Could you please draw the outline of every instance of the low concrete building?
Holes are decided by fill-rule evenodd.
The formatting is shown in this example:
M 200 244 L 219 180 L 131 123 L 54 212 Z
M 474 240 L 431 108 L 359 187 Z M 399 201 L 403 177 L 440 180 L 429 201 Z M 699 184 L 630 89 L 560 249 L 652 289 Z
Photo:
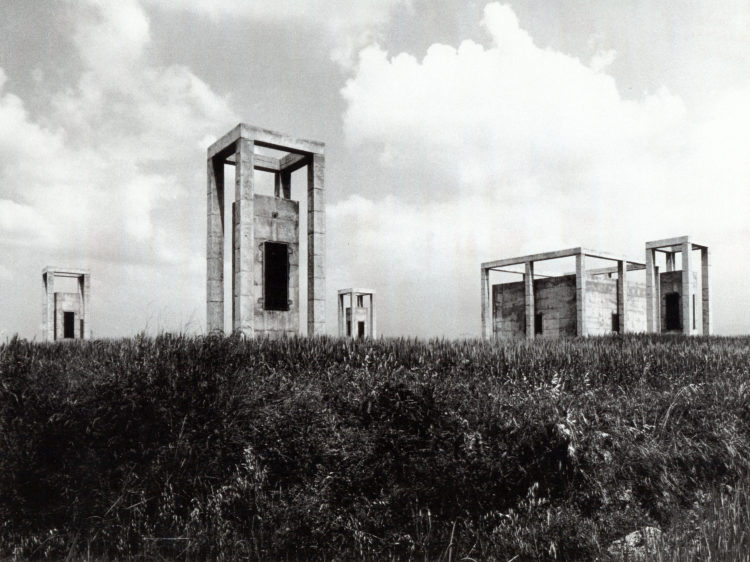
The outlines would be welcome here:
M 375 291 L 368 289 L 359 289 L 347 288 L 338 291 L 338 333 L 340 337 L 351 337 L 355 339 L 365 337 L 376 337 L 376 318 L 374 304 L 374 297 Z
M 691 334 L 711 334 L 708 247 L 692 243 L 687 236 L 646 243 L 646 264 L 616 255 L 581 247 L 486 262 L 481 265 L 482 317 L 482 337 L 521 338 L 578 336 L 633 332 L 671 332 Z M 575 257 L 575 273 L 559 275 L 544 275 L 535 270 L 535 265 L 544 261 Z M 491 271 L 521 274 L 522 281 L 490 285 L 489 276 Z M 692 250 L 701 250 L 702 272 L 700 277 L 692 269 Z M 595 259 L 612 261 L 616 264 L 611 267 L 588 268 L 587 263 Z M 654 256 L 658 250 L 666 255 L 666 271 L 660 273 Z M 636 281 L 629 272 L 646 270 L 646 281 Z M 682 253 L 683 270 L 675 270 L 676 253 Z M 699 291 L 702 296 L 702 305 L 696 308 L 696 295 Z M 511 268 L 523 265 L 522 272 Z
M 299 203 L 291 199 L 292 172 L 307 168 L 307 335 L 323 334 L 325 330 L 325 262 L 324 143 L 294 137 L 241 123 L 209 147 L 207 151 L 207 327 L 209 332 L 224 332 L 224 240 L 225 236 L 224 167 L 228 165 L 235 168 L 235 199 L 231 208 L 232 280 L 232 330 L 247 335 L 290 335 L 299 333 L 300 298 L 299 267 Z M 274 196 L 262 195 L 255 192 L 255 171 L 268 172 L 274 175 Z
M 43 324 L 44 340 L 53 341 L 65 339 L 90 339 L 91 335 L 89 322 L 90 316 L 90 274 L 88 270 L 82 269 L 68 269 L 48 266 L 42 270 L 43 290 Z M 55 279 L 73 279 L 75 284 L 70 287 L 56 289 Z

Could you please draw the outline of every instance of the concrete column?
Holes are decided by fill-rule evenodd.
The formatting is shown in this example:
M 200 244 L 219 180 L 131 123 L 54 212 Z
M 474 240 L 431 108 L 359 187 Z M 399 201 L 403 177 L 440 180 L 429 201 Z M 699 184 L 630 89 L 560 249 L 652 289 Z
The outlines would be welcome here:
M 254 307 L 255 303 L 253 270 L 255 254 L 254 233 L 254 172 L 253 139 L 241 138 L 235 144 L 235 199 L 233 217 L 234 236 L 233 245 L 233 329 L 248 337 L 252 337 L 254 333 Z
M 276 175 L 280 178 L 281 193 L 284 199 L 291 199 L 291 172 L 285 170 Z
M 618 278 L 617 287 L 618 295 L 617 302 L 618 324 L 619 333 L 624 334 L 626 331 L 627 297 L 628 293 L 627 288 L 627 261 L 623 260 L 617 261 L 618 273 Z
M 702 288 L 702 331 L 703 335 L 711 335 L 713 325 L 711 307 L 710 278 L 710 256 L 708 247 L 705 247 L 701 249 L 701 266 Z
M 350 333 L 352 338 L 355 339 L 357 338 L 356 323 L 355 305 L 356 305 L 355 293 L 352 291 L 350 294 L 350 320 L 349 318 L 350 326 Z
M 692 296 L 694 292 L 694 288 L 692 282 L 692 270 L 691 263 L 692 245 L 689 241 L 682 244 L 682 294 L 681 299 L 682 308 L 683 334 L 692 334 L 693 330 L 692 326 L 693 322 L 692 309 Z
M 658 277 L 655 271 L 655 250 L 647 248 L 645 257 L 646 265 L 646 305 L 647 327 L 647 332 L 658 332 L 659 323 L 657 320 L 660 314 L 660 304 L 657 299 L 658 283 Z
M 489 276 L 489 270 L 482 267 L 480 267 L 481 302 L 481 336 L 483 339 L 487 339 L 491 337 L 490 323 L 491 323 L 490 315 Z
M 46 341 L 55 341 L 55 304 L 54 271 L 48 270 L 46 277 L 45 292 L 45 315 L 46 319 L 44 327 Z
M 207 262 L 207 333 L 222 333 L 224 326 L 224 280 L 223 276 L 224 248 L 224 180 L 223 165 L 220 161 L 213 158 L 208 158 L 207 165 Z
M 80 285 L 82 310 L 81 312 L 83 321 L 83 332 L 80 337 L 83 339 L 91 339 L 92 334 L 90 325 L 91 311 L 91 291 L 90 274 L 84 274 L 79 280 Z
M 587 335 L 585 302 L 586 294 L 585 259 L 585 255 L 582 253 L 576 255 L 576 328 L 578 337 Z
M 344 294 L 338 294 L 337 297 L 338 328 L 338 333 L 339 337 L 345 337 L 345 319 Z
M 314 154 L 308 167 L 308 219 L 307 224 L 308 238 L 308 336 L 325 334 L 325 207 L 324 188 L 325 160 L 323 154 Z
M 666 252 L 666 270 L 667 272 L 671 272 L 675 270 L 675 252 Z
M 374 303 L 374 294 L 370 293 L 370 335 L 373 339 L 376 338 L 377 331 L 376 328 L 376 315 Z
M 525 262 L 524 288 L 525 314 L 526 339 L 534 339 L 535 335 L 534 325 L 535 323 L 535 306 L 534 299 L 533 276 L 534 267 L 533 262 Z

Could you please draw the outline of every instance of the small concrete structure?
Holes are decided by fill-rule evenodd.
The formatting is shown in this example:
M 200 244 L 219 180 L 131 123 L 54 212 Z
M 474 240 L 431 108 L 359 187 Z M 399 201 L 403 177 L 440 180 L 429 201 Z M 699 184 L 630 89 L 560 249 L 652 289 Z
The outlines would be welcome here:
M 90 271 L 83 269 L 68 269 L 48 266 L 42 270 L 43 292 L 43 322 L 44 340 L 53 341 L 64 339 L 91 339 L 90 323 Z M 66 292 L 55 290 L 55 278 L 75 278 L 77 290 Z
M 652 332 L 680 332 L 688 335 L 701 333 L 707 336 L 713 332 L 712 322 L 710 288 L 710 256 L 708 247 L 694 242 L 687 236 L 646 242 L 647 298 L 647 331 Z M 701 265 L 700 281 L 692 268 L 693 259 L 692 252 L 696 250 L 700 251 Z M 666 271 L 659 276 L 658 269 L 655 265 L 657 252 L 666 254 Z M 681 254 L 682 270 L 675 272 L 676 254 Z M 696 307 L 696 297 L 699 290 L 701 295 L 701 307 Z
M 325 330 L 325 257 L 324 144 L 320 142 L 293 138 L 286 135 L 241 123 L 209 147 L 207 153 L 208 184 L 207 223 L 207 327 L 209 332 L 224 332 L 224 164 L 235 166 L 235 200 L 232 206 L 232 329 L 248 336 L 294 334 L 299 333 L 299 203 L 291 200 L 291 173 L 307 166 L 307 226 L 308 246 L 307 335 L 323 334 Z M 275 179 L 275 196 L 256 195 L 254 188 L 254 170 L 274 173 Z M 257 147 L 272 149 L 283 154 L 277 158 L 259 153 Z
M 707 247 L 691 243 L 688 236 L 646 243 L 646 264 L 621 256 L 580 247 L 481 263 L 481 290 L 482 338 L 524 338 L 598 335 L 616 332 L 620 333 L 654 331 L 711 334 Z M 534 270 L 536 262 L 574 256 L 576 264 L 576 273 L 555 276 L 541 275 Z M 703 258 L 703 271 L 700 283 L 703 300 L 701 312 L 702 330 L 696 330 L 695 295 L 700 282 L 691 268 L 690 251 L 700 248 Z M 499 271 L 522 274 L 523 282 L 496 284 L 490 287 L 489 271 Z M 596 258 L 617 262 L 614 267 L 586 269 L 587 258 Z M 667 254 L 667 271 L 660 275 L 654 259 L 657 250 Z M 630 280 L 628 272 L 646 269 L 646 283 Z M 683 258 L 683 271 L 674 271 L 675 252 L 687 254 L 689 258 Z M 507 269 L 522 264 L 523 272 Z M 692 298 L 681 299 L 683 294 Z
M 374 304 L 374 290 L 366 289 L 357 289 L 347 288 L 338 291 L 338 335 L 342 337 L 347 336 L 355 339 L 365 337 L 376 338 L 376 318 Z M 347 308 L 345 300 L 347 298 L 349 306 Z

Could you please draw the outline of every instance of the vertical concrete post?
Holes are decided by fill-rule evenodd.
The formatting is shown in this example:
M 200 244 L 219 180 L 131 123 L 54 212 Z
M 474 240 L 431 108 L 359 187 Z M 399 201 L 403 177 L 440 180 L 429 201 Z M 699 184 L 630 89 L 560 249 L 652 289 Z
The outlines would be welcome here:
M 682 306 L 683 334 L 692 334 L 693 330 L 692 326 L 693 322 L 692 311 L 692 296 L 694 292 L 694 288 L 692 282 L 692 270 L 691 261 L 692 245 L 688 240 L 682 244 L 682 298 L 681 302 Z
M 55 293 L 54 282 L 55 274 L 53 270 L 48 270 L 46 277 L 45 308 L 46 309 L 45 336 L 46 341 L 55 341 Z
M 489 270 L 480 265 L 481 305 L 481 335 L 483 339 L 487 339 L 491 337 L 490 326 L 490 312 L 489 303 L 490 299 L 489 294 Z
M 207 307 L 207 333 L 223 333 L 224 317 L 224 280 L 223 276 L 224 248 L 224 183 L 223 164 L 217 159 L 209 157 L 207 163 Z
M 79 286 L 81 294 L 82 317 L 83 323 L 82 332 L 79 336 L 83 339 L 90 339 L 92 334 L 90 324 L 90 313 L 91 293 L 90 274 L 86 273 L 79 278 Z
M 324 186 L 325 160 L 323 154 L 313 154 L 308 169 L 308 270 L 308 336 L 321 335 L 325 333 L 325 209 Z
M 281 193 L 284 199 L 291 199 L 291 171 L 285 170 L 280 172 L 277 176 L 280 180 L 281 189 Z
M 370 327 L 371 331 L 370 335 L 372 339 L 376 338 L 377 331 L 376 328 L 376 315 L 374 303 L 374 293 L 370 293 Z
M 703 247 L 701 250 L 701 267 L 702 289 L 702 331 L 703 335 L 710 335 L 712 331 L 711 295 L 710 290 L 710 256 L 708 247 Z
M 233 217 L 234 244 L 233 251 L 233 329 L 248 337 L 252 337 L 254 333 L 254 279 L 253 272 L 255 252 L 254 241 L 254 194 L 253 173 L 254 169 L 253 140 L 243 137 L 237 140 L 235 147 L 235 197 Z
M 357 339 L 358 335 L 356 328 L 356 321 L 355 306 L 356 302 L 354 290 L 350 294 L 350 320 L 349 318 L 350 325 L 350 334 L 353 339 Z
M 576 254 L 576 327 L 578 336 L 583 336 L 587 335 L 586 316 L 585 312 L 586 288 L 585 265 L 585 254 L 581 253 Z
M 535 335 L 535 313 L 534 290 L 533 283 L 534 273 L 534 264 L 530 260 L 525 263 L 524 286 L 525 316 L 526 339 L 534 339 Z
M 338 333 L 339 337 L 345 337 L 345 315 L 344 298 L 344 294 L 338 294 L 337 297 L 338 328 Z
M 627 295 L 627 261 L 623 260 L 618 260 L 617 265 L 618 269 L 617 296 L 618 332 L 622 334 L 626 333 Z
M 666 252 L 666 270 L 667 272 L 671 272 L 675 270 L 675 259 L 676 257 L 675 252 Z
M 655 271 L 655 250 L 647 247 L 645 256 L 646 266 L 646 305 L 647 327 L 647 332 L 657 332 L 659 323 L 656 321 L 660 314 L 660 307 L 657 298 L 657 291 L 658 277 Z

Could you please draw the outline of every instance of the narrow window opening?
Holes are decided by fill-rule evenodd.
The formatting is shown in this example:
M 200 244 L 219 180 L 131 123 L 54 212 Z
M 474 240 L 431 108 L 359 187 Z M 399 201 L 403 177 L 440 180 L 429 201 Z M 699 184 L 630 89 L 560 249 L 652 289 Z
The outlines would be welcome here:
M 361 321 L 359 322 L 358 323 L 358 337 L 362 339 L 365 335 L 365 322 Z
M 611 331 L 614 332 L 618 332 L 620 331 L 619 326 L 619 314 L 617 313 L 612 313 L 611 318 Z
M 543 332 L 543 328 L 542 313 L 537 313 L 535 314 L 534 325 L 534 331 L 535 335 L 544 333 Z
M 63 337 L 66 339 L 71 339 L 75 338 L 75 312 L 63 312 Z
M 351 337 L 352 333 L 351 332 L 351 320 L 350 316 L 347 316 L 346 327 L 347 325 L 347 336 L 350 337 Z M 352 309 L 351 308 L 348 310 L 350 314 L 352 313 Z
M 288 245 L 286 243 L 272 242 L 264 242 L 264 309 L 269 310 L 288 311 L 289 307 L 288 299 L 289 267 Z
M 79 334 L 80 339 L 84 339 L 84 321 L 85 320 L 81 319 L 79 321 L 79 330 L 80 336 Z
M 363 299 L 364 299 L 363 295 L 357 295 L 357 307 L 362 307 L 364 306 L 364 302 Z
M 666 330 L 670 331 L 673 330 L 679 330 L 682 328 L 680 320 L 680 295 L 675 292 L 665 294 L 665 318 Z

